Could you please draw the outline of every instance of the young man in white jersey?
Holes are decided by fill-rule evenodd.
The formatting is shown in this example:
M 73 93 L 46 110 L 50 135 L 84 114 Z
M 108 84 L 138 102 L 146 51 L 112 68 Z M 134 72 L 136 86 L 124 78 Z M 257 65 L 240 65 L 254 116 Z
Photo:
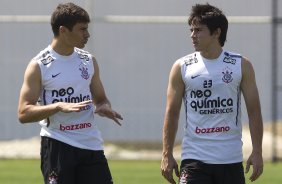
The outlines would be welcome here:
M 99 68 L 97 62 L 93 56 L 86 51 L 82 50 L 89 39 L 88 25 L 90 21 L 88 13 L 82 8 L 72 3 L 59 4 L 51 16 L 51 24 L 54 35 L 51 44 L 30 61 L 26 69 L 19 99 L 18 116 L 21 123 L 27 123 L 39 121 L 42 127 L 40 134 L 42 138 L 41 143 L 41 169 L 44 179 L 45 184 L 87 184 L 91 183 L 104 184 L 108 184 L 113 183 L 110 171 L 103 150 L 103 141 L 94 119 L 94 113 L 111 119 L 120 125 L 121 115 L 111 109 L 111 105 L 106 95 L 101 81 L 99 75 Z
M 245 184 L 244 170 L 242 163 L 243 159 L 242 152 L 242 131 L 240 102 L 242 92 L 245 101 L 248 114 L 253 150 L 246 164 L 246 172 L 248 172 L 252 164 L 252 173 L 249 179 L 254 182 L 263 172 L 262 144 L 263 131 L 263 127 L 259 96 L 256 84 L 254 71 L 252 65 L 249 60 L 238 54 L 223 50 L 228 28 L 228 22 L 225 15 L 217 8 L 208 4 L 196 4 L 192 9 L 188 22 L 191 29 L 191 37 L 195 52 L 177 60 L 172 67 L 169 78 L 167 94 L 167 101 L 163 132 L 163 149 L 161 167 L 162 175 L 171 183 L 176 183 L 173 177 L 174 172 L 179 179 L 178 182 L 182 184 Z M 182 144 L 182 160 L 179 172 L 177 163 L 173 156 L 173 147 L 177 131 L 179 115 L 183 99 L 186 115 L 185 133 Z

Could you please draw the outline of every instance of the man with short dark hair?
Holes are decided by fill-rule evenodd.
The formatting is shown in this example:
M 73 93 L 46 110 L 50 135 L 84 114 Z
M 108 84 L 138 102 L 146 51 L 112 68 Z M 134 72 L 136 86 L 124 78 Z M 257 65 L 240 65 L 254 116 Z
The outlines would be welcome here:
M 241 97 L 241 91 L 245 101 L 249 119 L 250 131 L 252 140 L 253 150 L 247 162 L 246 169 L 248 173 L 251 164 L 253 167 L 253 171 L 250 177 L 250 181 L 254 181 L 263 173 L 262 143 L 263 131 L 263 127 L 259 96 L 256 84 L 254 71 L 252 65 L 248 59 L 238 54 L 228 51 L 222 50 L 226 39 L 228 24 L 227 19 L 221 10 L 208 4 L 196 4 L 192 9 L 188 22 L 191 29 L 191 37 L 195 52 L 181 58 L 174 63 L 170 73 L 167 94 L 167 101 L 163 132 L 163 152 L 161 166 L 162 175 L 171 183 L 176 183 L 173 177 L 173 170 L 179 178 L 179 184 L 245 184 L 244 170 L 242 163 L 243 159 L 242 148 Z M 182 144 L 182 159 L 179 173 L 177 162 L 173 156 L 173 147 L 177 130 L 180 110 L 183 98 L 186 115 L 185 133 Z
M 82 50 L 90 37 L 88 30 L 88 25 L 90 21 L 88 13 L 82 8 L 72 3 L 59 4 L 51 16 L 51 24 L 54 36 L 51 44 L 30 61 L 26 69 L 19 99 L 18 116 L 21 123 L 27 123 L 40 121 L 41 129 L 41 169 L 44 179 L 45 184 L 87 184 L 91 183 L 104 184 L 108 184 L 113 183 L 111 175 L 103 149 L 103 142 L 94 117 L 94 113 L 104 116 L 113 120 L 120 125 L 121 115 L 111 109 L 111 105 L 105 93 L 99 74 L 99 69 L 97 61 L 91 54 L 84 50 Z

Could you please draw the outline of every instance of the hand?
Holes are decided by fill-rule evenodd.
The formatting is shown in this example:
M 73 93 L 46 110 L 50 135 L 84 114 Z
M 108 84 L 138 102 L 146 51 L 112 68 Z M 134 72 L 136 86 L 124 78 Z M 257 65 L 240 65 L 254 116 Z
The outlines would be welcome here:
M 246 167 L 246 171 L 244 172 L 248 173 L 251 165 L 253 165 L 253 171 L 249 179 L 253 182 L 254 181 L 258 179 L 259 177 L 263 172 L 263 161 L 262 154 L 260 153 L 256 153 L 252 152 L 252 153 L 248 159 L 247 162 Z
M 173 178 L 173 170 L 175 171 L 175 175 L 178 177 L 180 176 L 177 162 L 176 161 L 172 155 L 168 156 L 164 156 L 162 157 L 161 166 L 161 171 L 164 178 L 172 184 L 176 184 L 175 180 Z
M 123 120 L 122 116 L 113 110 L 111 108 L 109 104 L 105 103 L 100 105 L 98 104 L 96 107 L 95 113 L 96 113 L 103 117 L 106 117 L 113 120 L 114 121 L 119 125 L 121 126 L 121 122 L 120 124 L 119 120 Z
M 92 100 L 88 100 L 86 101 L 85 101 L 77 103 L 71 103 L 59 102 L 57 103 L 59 111 L 67 113 L 74 112 L 79 112 L 88 105 L 92 103 Z

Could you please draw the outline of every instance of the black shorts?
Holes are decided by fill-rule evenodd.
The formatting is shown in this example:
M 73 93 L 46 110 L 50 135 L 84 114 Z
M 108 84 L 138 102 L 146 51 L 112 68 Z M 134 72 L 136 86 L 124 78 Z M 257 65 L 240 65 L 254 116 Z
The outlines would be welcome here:
M 181 162 L 180 173 L 179 184 L 245 184 L 244 170 L 243 167 L 242 162 L 238 163 L 226 164 L 207 164 L 197 160 L 187 159 L 188 160 L 184 160 Z
M 102 150 L 96 151 L 89 150 L 77 148 L 48 137 L 41 137 L 41 169 L 44 179 L 45 184 L 113 184 L 112 179 L 108 164 L 103 151 Z

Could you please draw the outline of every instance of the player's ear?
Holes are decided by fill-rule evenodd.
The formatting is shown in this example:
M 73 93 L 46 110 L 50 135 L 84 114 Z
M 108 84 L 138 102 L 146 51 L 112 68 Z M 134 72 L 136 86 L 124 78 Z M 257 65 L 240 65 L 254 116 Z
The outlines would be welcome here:
M 67 32 L 68 30 L 68 28 L 64 26 L 60 26 L 59 29 L 59 34 L 61 35 Z
M 216 38 L 219 38 L 221 34 L 221 30 L 222 29 L 218 28 L 213 32 L 213 36 Z

